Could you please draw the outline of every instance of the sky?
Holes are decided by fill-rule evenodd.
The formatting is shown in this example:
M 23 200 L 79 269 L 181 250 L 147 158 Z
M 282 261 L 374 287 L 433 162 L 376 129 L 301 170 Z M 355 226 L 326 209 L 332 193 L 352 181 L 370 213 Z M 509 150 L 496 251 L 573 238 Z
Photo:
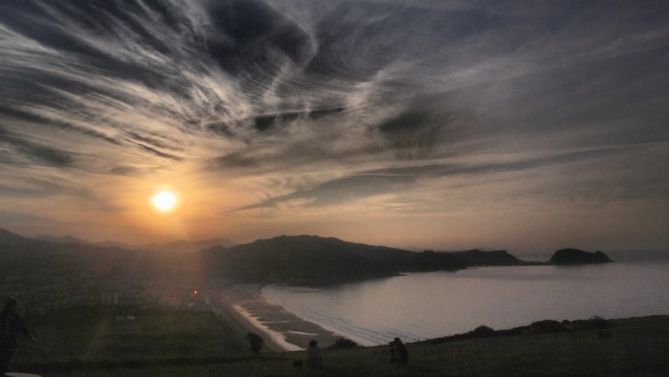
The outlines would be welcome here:
M 282 234 L 315 234 L 374 244 L 450 250 L 479 247 L 541 252 L 567 246 L 591 249 L 669 249 L 669 3 L 665 1 L 333 0 L 264 0 L 200 1 L 173 0 L 65 1 L 2 0 L 0 4 L 0 226 L 24 234 L 68 234 L 92 240 L 140 242 L 227 237 L 240 242 Z M 178 195 L 178 208 L 162 214 L 149 205 L 152 194 L 167 189 Z

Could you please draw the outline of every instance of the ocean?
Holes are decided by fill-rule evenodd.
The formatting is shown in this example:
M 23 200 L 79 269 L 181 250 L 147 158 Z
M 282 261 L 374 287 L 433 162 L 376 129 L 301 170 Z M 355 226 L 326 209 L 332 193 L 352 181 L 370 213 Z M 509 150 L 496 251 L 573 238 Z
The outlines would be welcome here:
M 607 264 L 569 267 L 545 266 L 524 266 L 471 268 L 455 272 L 412 273 L 399 276 L 331 286 L 317 287 L 270 285 L 262 288 L 262 295 L 270 303 L 280 305 L 297 316 L 364 345 L 383 345 L 398 336 L 407 342 L 467 332 L 481 325 L 502 329 L 529 324 L 534 321 L 546 319 L 562 320 L 586 319 L 595 316 L 610 318 L 669 314 L 669 261 L 658 259 L 651 262 L 630 261 Z

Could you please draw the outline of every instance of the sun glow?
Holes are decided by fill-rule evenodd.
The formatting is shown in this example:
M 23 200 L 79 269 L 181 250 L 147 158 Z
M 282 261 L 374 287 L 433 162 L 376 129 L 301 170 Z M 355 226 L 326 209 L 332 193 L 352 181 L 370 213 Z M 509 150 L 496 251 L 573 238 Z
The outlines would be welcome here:
M 151 199 L 151 203 L 158 211 L 163 212 L 169 212 L 173 210 L 176 206 L 178 201 L 176 196 L 173 192 L 169 191 L 158 191 Z

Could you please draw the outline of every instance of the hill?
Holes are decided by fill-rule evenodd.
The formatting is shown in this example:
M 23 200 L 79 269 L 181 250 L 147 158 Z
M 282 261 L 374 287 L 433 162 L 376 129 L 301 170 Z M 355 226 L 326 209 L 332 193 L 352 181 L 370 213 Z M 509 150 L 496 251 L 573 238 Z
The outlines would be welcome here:
M 6 247 L 14 245 L 18 245 L 23 243 L 29 240 L 29 239 L 9 231 L 5 229 L 0 228 L 0 245 Z
M 99 352 L 102 359 L 56 362 L 50 353 L 43 357 L 34 352 L 18 358 L 16 365 L 22 370 L 35 371 L 54 377 L 77 376 L 101 377 L 114 376 L 137 377 L 160 376 L 166 377 L 187 376 L 239 376 L 252 377 L 275 376 L 400 376 L 407 377 L 430 376 L 501 376 L 535 377 L 590 376 L 636 376 L 657 377 L 669 375 L 669 358 L 665 357 L 669 345 L 669 316 L 659 316 L 606 321 L 608 326 L 588 326 L 589 321 L 573 321 L 564 325 L 565 329 L 555 332 L 542 330 L 544 321 L 514 329 L 495 331 L 499 336 L 457 336 L 416 343 L 407 344 L 409 364 L 402 368 L 389 363 L 388 346 L 322 350 L 323 369 L 315 372 L 292 366 L 296 361 L 304 360 L 304 352 L 250 354 L 247 350 L 233 355 L 212 356 L 211 346 L 226 329 L 198 313 L 191 319 L 183 312 L 178 318 L 174 316 L 166 317 L 161 323 L 178 320 L 177 328 L 188 330 L 179 334 L 169 326 L 161 328 L 171 336 L 177 336 L 177 342 L 164 335 L 154 340 L 150 336 L 159 335 L 151 324 L 156 318 L 155 313 L 145 320 L 138 316 L 138 326 L 149 326 L 150 333 L 136 344 L 104 348 L 99 346 L 100 351 L 120 352 L 123 358 L 113 358 L 114 354 Z M 141 346 L 161 347 L 169 352 L 163 357 Z M 140 351 L 127 359 L 128 347 Z M 97 336 L 96 343 L 110 331 L 103 329 L 102 334 Z M 103 346 L 115 345 L 107 339 L 102 338 Z M 161 340 L 170 342 L 167 346 L 159 344 Z M 80 342 L 67 347 L 81 347 Z M 64 341 L 80 341 L 80 337 L 75 339 Z
M 529 264 L 502 250 L 487 251 L 473 250 L 458 252 L 437 252 L 433 251 L 415 252 L 396 248 L 349 242 L 338 239 L 304 235 L 298 236 L 281 236 L 229 247 L 231 240 L 217 239 L 198 241 L 180 241 L 160 246 L 160 250 L 152 249 L 130 249 L 109 244 L 103 245 L 76 241 L 68 237 L 62 238 L 31 239 L 0 229 L 0 272 L 10 274 L 40 273 L 71 274 L 89 273 L 99 277 L 172 277 L 221 278 L 228 281 L 269 283 L 325 283 L 388 276 L 411 272 L 452 271 L 473 266 L 504 266 Z M 217 245 L 196 252 L 192 252 L 195 247 Z
M 607 255 L 600 251 L 592 252 L 588 252 L 578 249 L 566 248 L 568 249 L 561 249 L 556 251 L 551 258 L 548 263 L 558 265 L 571 265 L 594 264 L 608 263 L 612 261 Z
M 130 250 L 117 247 L 104 247 L 86 243 L 67 243 L 60 240 L 55 241 L 46 241 L 24 237 L 0 228 L 0 273 L 4 276 L 69 276 L 74 277 L 83 274 L 91 274 L 98 277 L 115 278 L 146 276 L 161 276 L 180 275 L 193 263 L 179 253 L 158 253 L 146 250 Z
M 317 283 L 394 275 L 404 272 L 409 272 L 463 269 L 467 266 L 450 254 L 430 252 L 416 253 L 401 249 L 347 242 L 338 239 L 303 235 L 301 236 L 281 236 L 227 248 L 220 246 L 201 251 L 202 262 L 211 275 L 221 274 L 235 280 L 261 282 L 310 282 Z
M 131 250 L 153 250 L 175 252 L 195 252 L 206 248 L 210 248 L 218 245 L 228 247 L 236 245 L 232 240 L 225 238 L 218 238 L 199 240 L 180 240 L 163 243 L 137 244 L 132 244 L 114 241 L 92 242 L 69 235 L 59 236 L 45 234 L 43 235 L 36 235 L 28 238 L 36 240 L 56 243 L 89 245 L 93 246 L 119 248 Z
M 90 244 L 90 242 L 73 236 L 67 235 L 63 236 L 41 235 L 37 235 L 30 238 L 42 241 L 54 242 L 54 243 L 77 244 Z
M 200 250 L 217 246 L 230 247 L 235 246 L 235 244 L 232 240 L 224 238 L 213 238 L 215 239 L 210 239 L 191 241 L 181 240 L 160 244 L 153 244 L 147 245 L 148 248 L 163 251 L 167 251 L 178 252 L 182 251 L 189 252 L 196 252 Z

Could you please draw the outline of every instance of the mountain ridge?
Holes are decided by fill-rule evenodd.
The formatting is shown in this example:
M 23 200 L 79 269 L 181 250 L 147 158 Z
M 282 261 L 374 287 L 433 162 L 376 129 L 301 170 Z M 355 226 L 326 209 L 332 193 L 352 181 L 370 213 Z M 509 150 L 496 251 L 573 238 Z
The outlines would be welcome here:
M 112 245 L 60 242 L 71 239 L 60 237 L 53 242 L 25 237 L 0 228 L 0 267 L 10 273 L 14 271 L 35 271 L 61 269 L 74 273 L 91 273 L 124 276 L 183 276 L 206 278 L 210 277 L 242 282 L 275 283 L 322 283 L 390 276 L 411 272 L 454 271 L 470 267 L 498 266 L 548 265 L 600 263 L 587 258 L 567 263 L 561 263 L 554 257 L 560 250 L 547 262 L 526 262 L 503 250 L 486 251 L 477 249 L 447 252 L 428 250 L 416 252 L 405 249 L 344 241 L 338 238 L 307 235 L 288 236 L 284 235 L 232 246 L 219 245 L 220 239 L 203 240 L 204 244 L 211 243 L 216 244 L 197 251 L 184 249 L 179 241 L 172 244 L 172 248 L 160 251 L 153 249 L 129 249 Z
M 208 239 L 188 240 L 181 239 L 167 242 L 139 244 L 133 244 L 108 240 L 96 242 L 65 234 L 60 236 L 47 234 L 39 234 L 32 236 L 22 236 L 20 237 L 43 241 L 66 244 L 77 244 L 104 247 L 108 247 L 121 248 L 131 250 L 145 250 L 170 251 L 186 251 L 193 252 L 210 247 L 218 245 L 229 247 L 236 245 L 236 243 L 230 239 L 221 237 Z M 18 234 L 5 230 L 6 232 L 18 235 Z

